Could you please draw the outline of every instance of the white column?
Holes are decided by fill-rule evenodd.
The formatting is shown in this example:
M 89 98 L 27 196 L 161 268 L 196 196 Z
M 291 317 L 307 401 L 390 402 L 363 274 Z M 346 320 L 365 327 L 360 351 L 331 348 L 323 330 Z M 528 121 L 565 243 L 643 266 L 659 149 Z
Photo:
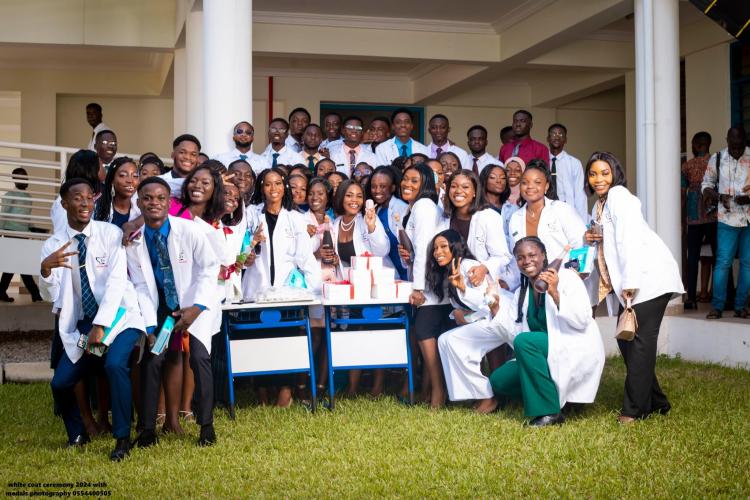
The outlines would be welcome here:
M 204 150 L 210 157 L 228 149 L 231 143 L 231 129 L 236 122 L 243 120 L 252 120 L 252 0 L 204 0 L 203 5 L 203 64 Z
M 679 262 L 681 254 L 680 185 L 680 86 L 679 27 L 679 0 L 659 0 L 654 3 L 654 107 L 656 123 L 654 140 L 655 146 L 654 183 L 653 188 L 656 207 L 656 224 L 655 229 L 670 249 Z
M 678 260 L 681 253 L 680 220 L 680 153 L 679 62 L 679 21 L 678 0 L 635 0 L 636 95 L 636 124 L 637 194 L 643 205 L 644 214 L 649 224 L 662 238 Z
M 185 47 L 175 48 L 174 55 L 173 78 L 173 131 L 172 135 L 176 136 L 185 132 L 187 121 L 187 96 L 186 92 L 187 72 L 187 57 Z
M 203 12 L 198 10 L 189 12 L 186 19 L 186 37 L 185 41 L 186 49 L 186 80 L 185 84 L 186 92 L 186 126 L 184 132 L 193 134 L 203 141 L 204 130 L 203 91 Z M 179 130 L 174 133 L 179 134 Z

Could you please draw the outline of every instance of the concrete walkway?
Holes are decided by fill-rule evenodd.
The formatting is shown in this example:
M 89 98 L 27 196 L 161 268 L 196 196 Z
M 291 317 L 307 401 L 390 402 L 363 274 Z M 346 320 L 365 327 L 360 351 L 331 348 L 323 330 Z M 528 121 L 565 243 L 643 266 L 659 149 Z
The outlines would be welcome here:
M 22 383 L 49 382 L 52 378 L 53 372 L 50 368 L 49 361 L 44 361 L 40 362 L 30 362 L 8 363 L 0 365 L 0 384 L 9 383 Z

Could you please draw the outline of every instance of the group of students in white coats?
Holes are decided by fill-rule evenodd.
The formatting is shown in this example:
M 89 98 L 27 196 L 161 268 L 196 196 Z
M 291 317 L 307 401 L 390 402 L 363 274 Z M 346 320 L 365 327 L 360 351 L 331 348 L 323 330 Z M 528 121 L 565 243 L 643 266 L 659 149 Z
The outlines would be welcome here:
M 387 141 L 377 147 L 375 157 L 403 166 L 381 165 L 359 183 L 336 171 L 311 179 L 305 165 L 274 165 L 256 174 L 248 160 L 236 159 L 227 166 L 214 159 L 197 166 L 200 143 L 190 135 L 174 140 L 175 170 L 137 182 L 133 175 L 135 161 L 123 158 L 104 177 L 84 152 L 77 156 L 61 191 L 54 235 L 45 245 L 42 257 L 42 291 L 58 312 L 63 353 L 51 385 L 65 423 L 70 446 L 84 445 L 88 438 L 72 389 L 96 363 L 92 351 L 101 347 L 103 331 L 113 325 L 103 362 L 111 387 L 115 445 L 111 458 L 119 461 L 130 452 L 131 352 L 139 352 L 138 446 L 148 447 L 157 442 L 156 425 L 162 375 L 174 351 L 188 352 L 195 385 L 193 396 L 202 445 L 214 444 L 211 339 L 221 328 L 221 302 L 284 284 L 297 272 L 309 290 L 319 294 L 324 280 L 343 278 L 351 257 L 365 253 L 381 257 L 398 278 L 412 280 L 413 331 L 422 359 L 422 399 L 437 408 L 450 401 L 475 400 L 476 412 L 491 413 L 509 399 L 520 398 L 534 427 L 562 423 L 565 405 L 594 402 L 604 363 L 604 350 L 591 308 L 608 298 L 613 313 L 631 298 L 640 321 L 638 335 L 632 342 L 619 342 L 628 370 L 620 422 L 627 422 L 671 409 L 655 377 L 656 337 L 669 298 L 682 292 L 677 265 L 666 247 L 642 219 L 638 199 L 627 191 L 620 163 L 609 153 L 594 153 L 584 170 L 588 191 L 598 196 L 591 218 L 602 229 L 588 228 L 571 206 L 556 200 L 546 162 L 507 158 L 505 167 L 487 164 L 480 175 L 460 168 L 441 183 L 435 166 L 422 162 L 415 140 L 405 152 Z M 549 268 L 547 262 L 584 243 L 598 246 L 596 271 L 584 280 L 574 270 Z M 482 358 L 505 344 L 514 348 L 516 358 L 493 364 L 489 378 L 481 372 Z M 152 354 L 151 348 L 169 317 L 175 322 L 167 350 Z M 290 383 L 279 388 L 277 405 L 287 408 L 293 401 Z M 302 195 L 289 187 L 296 176 L 304 179 Z M 383 392 L 383 373 L 376 374 L 373 394 Z M 323 244 L 324 231 L 331 231 L 333 247 Z M 105 190 L 110 194 L 94 205 L 95 196 Z M 406 132 L 396 119 L 393 133 Z

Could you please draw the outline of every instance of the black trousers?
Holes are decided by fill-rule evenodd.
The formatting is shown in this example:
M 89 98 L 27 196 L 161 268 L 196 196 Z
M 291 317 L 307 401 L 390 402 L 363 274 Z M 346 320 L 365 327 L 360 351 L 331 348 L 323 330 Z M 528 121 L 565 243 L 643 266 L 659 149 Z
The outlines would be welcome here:
M 32 296 L 32 298 L 37 299 L 41 298 L 38 286 L 31 275 L 25 275 L 21 274 L 21 278 L 24 285 Z M 2 277 L 0 279 L 0 295 L 7 294 L 7 290 L 14 274 L 12 273 L 2 273 Z
M 717 237 L 717 222 L 704 224 L 689 225 L 687 227 L 687 297 L 689 302 L 695 302 L 701 248 L 704 243 L 709 244 L 711 248 L 714 259 L 716 255 Z
M 211 362 L 209 354 L 202 342 L 190 334 L 190 365 L 194 375 L 195 387 L 193 395 L 192 406 L 198 425 L 213 424 L 213 382 Z M 140 374 L 143 420 L 143 426 L 145 430 L 155 430 L 158 403 L 162 374 L 162 369 L 165 358 L 169 355 L 180 354 L 167 350 L 159 355 L 154 355 L 147 349 L 141 362 L 141 370 Z
M 633 306 L 637 317 L 638 325 L 637 335 L 632 342 L 618 340 L 618 345 L 626 366 L 626 374 L 623 403 L 621 415 L 637 418 L 643 418 L 654 412 L 666 413 L 671 407 L 669 402 L 659 385 L 655 372 L 658 334 L 663 317 L 670 298 L 672 294 L 666 294 Z

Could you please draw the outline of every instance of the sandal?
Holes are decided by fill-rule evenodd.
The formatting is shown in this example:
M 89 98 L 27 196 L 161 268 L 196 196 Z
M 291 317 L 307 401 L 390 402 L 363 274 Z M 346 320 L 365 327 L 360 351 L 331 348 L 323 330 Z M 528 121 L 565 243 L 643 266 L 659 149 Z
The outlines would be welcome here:
M 179 416 L 186 422 L 195 422 L 195 418 L 193 412 L 191 411 L 179 411 Z
M 156 425 L 159 426 L 163 425 L 165 422 L 166 418 L 166 414 L 162 413 L 158 413 L 156 419 Z
M 718 319 L 722 318 L 722 311 L 715 309 L 713 309 L 707 314 L 706 319 Z

